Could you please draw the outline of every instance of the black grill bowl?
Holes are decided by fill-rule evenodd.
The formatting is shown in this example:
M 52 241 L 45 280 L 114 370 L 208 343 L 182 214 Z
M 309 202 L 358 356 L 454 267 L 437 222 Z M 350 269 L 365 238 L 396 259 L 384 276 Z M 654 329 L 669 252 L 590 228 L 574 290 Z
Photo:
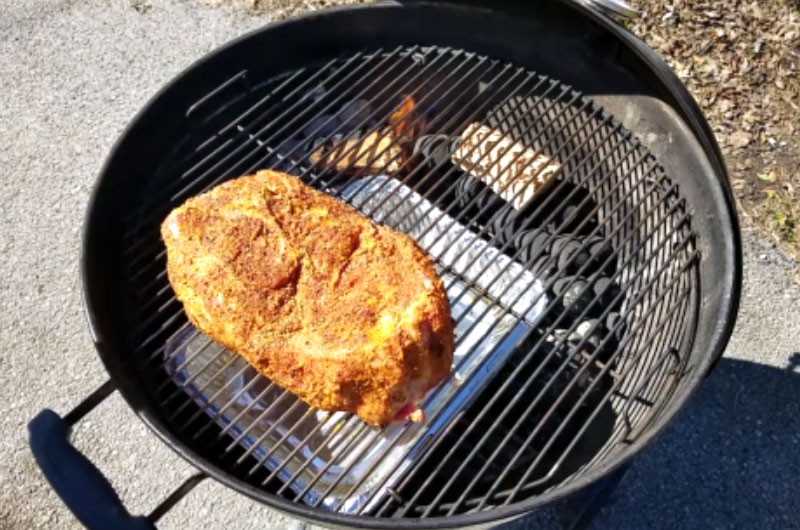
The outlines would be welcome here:
M 294 516 L 324 524 L 364 527 L 458 527 L 495 524 L 524 514 L 599 480 L 634 456 L 674 418 L 721 355 L 733 327 L 740 293 L 741 261 L 737 220 L 721 154 L 705 121 L 683 86 L 651 50 L 605 18 L 573 4 L 553 1 L 506 9 L 442 2 L 389 3 L 320 12 L 264 28 L 227 45 L 192 66 L 154 97 L 131 123 L 114 148 L 96 186 L 85 225 L 82 269 L 85 307 L 96 346 L 116 388 L 157 435 L 199 469 L 236 490 Z M 349 90 L 371 100 L 376 117 L 391 110 L 403 88 L 369 84 L 389 66 L 377 66 L 373 77 L 345 77 L 360 66 L 367 70 L 386 58 L 409 74 L 386 73 L 387 84 L 422 72 L 405 91 L 414 92 L 431 134 L 456 135 L 464 127 L 462 109 L 476 109 L 482 119 L 512 122 L 504 132 L 555 157 L 571 155 L 555 184 L 557 200 L 537 199 L 538 213 L 527 220 L 509 219 L 489 190 L 459 191 L 458 176 L 445 168 L 417 170 L 409 182 L 451 216 L 458 216 L 487 242 L 551 280 L 549 292 L 556 302 L 442 435 L 437 437 L 381 504 L 355 516 L 305 504 L 264 468 L 249 472 L 259 461 L 231 441 L 191 397 L 171 382 L 161 363 L 166 342 L 187 322 L 167 283 L 158 227 L 169 209 L 215 183 L 266 167 L 308 167 L 308 150 L 295 132 L 328 103 L 341 112 L 334 99 Z M 544 231 L 553 237 L 546 250 L 515 247 L 519 229 Z M 561 258 L 572 240 L 600 248 L 606 239 L 610 248 L 596 251 L 609 262 L 592 264 L 593 254 Z M 528 99 L 527 119 L 502 106 L 520 86 Z M 307 172 L 308 181 L 330 184 L 343 177 L 319 167 Z M 570 189 L 589 208 L 567 220 Z M 607 332 L 582 341 L 578 332 L 596 324 Z M 591 296 L 582 303 L 575 285 L 586 287 Z M 329 92 L 313 92 L 321 79 Z M 364 127 L 376 125 L 365 115 Z M 581 254 L 573 244 L 569 256 Z

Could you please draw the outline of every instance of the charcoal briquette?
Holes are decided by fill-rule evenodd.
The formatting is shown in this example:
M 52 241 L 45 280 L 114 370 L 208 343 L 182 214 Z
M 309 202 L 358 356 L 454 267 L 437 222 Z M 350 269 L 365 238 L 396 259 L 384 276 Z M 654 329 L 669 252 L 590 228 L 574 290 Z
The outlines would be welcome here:
M 559 235 L 554 238 L 551 247 L 550 252 L 554 255 L 560 255 L 561 251 L 569 241 L 571 237 L 564 235 Z
M 610 259 L 614 253 L 614 249 L 612 243 L 608 240 L 604 238 L 593 238 L 590 244 L 591 263 L 591 273 L 603 268 L 604 273 L 613 274 L 616 270 L 616 263 L 614 259 Z
M 442 134 L 435 135 L 425 135 L 418 138 L 414 145 L 413 151 L 424 159 L 431 167 L 442 166 L 449 162 L 453 143 L 452 137 Z
M 582 348 L 591 353 L 593 353 L 600 349 L 597 359 L 605 363 L 611 357 L 616 350 L 618 343 L 615 337 L 609 337 L 609 332 L 606 326 L 601 322 L 596 319 L 587 319 L 580 323 L 569 337 L 568 340 L 572 343 L 577 344 L 584 340 Z
M 609 305 L 614 304 L 616 307 L 622 301 L 617 299 L 621 292 L 621 288 L 612 279 L 605 277 L 601 277 L 594 281 L 593 287 L 594 293 L 597 300 L 598 304 L 602 305 L 604 310 Z
M 627 329 L 627 325 L 625 321 L 622 317 L 619 312 L 610 312 L 606 317 L 606 327 L 613 332 L 615 336 L 620 342 L 624 339 Z
M 489 228 L 498 241 L 503 244 L 512 240 L 525 223 L 525 219 L 509 204 L 506 203 L 496 195 L 495 196 L 502 206 L 492 215 Z M 486 209 L 490 211 L 495 207 L 490 207 Z M 490 190 L 488 193 L 494 194 Z
M 303 135 L 307 138 L 326 138 L 335 132 L 339 125 L 336 119 L 330 114 L 321 114 L 307 123 L 303 129 Z
M 555 223 L 558 230 L 568 233 L 575 232 L 581 224 L 579 234 L 587 234 L 597 225 L 597 217 L 595 212 L 597 205 L 591 196 L 590 192 L 584 188 L 570 182 L 563 182 L 553 204 L 564 204 L 557 213 L 555 219 Z
M 514 239 L 514 245 L 519 251 L 519 261 L 526 264 L 537 261 L 542 257 L 547 257 L 549 254 L 549 246 L 551 234 L 545 229 L 534 229 L 523 231 L 517 234 Z
M 569 273 L 574 273 L 578 271 L 587 263 L 592 259 L 589 251 L 583 243 L 582 239 L 576 238 L 562 246 L 558 255 L 558 268 Z
M 344 129 L 359 127 L 370 117 L 371 109 L 369 102 L 362 99 L 356 99 L 346 104 L 342 107 L 337 115 L 339 122 Z
M 591 290 L 587 288 L 588 282 L 582 278 L 578 278 L 570 285 L 564 285 L 562 288 L 562 303 L 568 316 L 575 318 L 581 315 L 586 308 L 588 307 L 592 300 L 592 295 Z

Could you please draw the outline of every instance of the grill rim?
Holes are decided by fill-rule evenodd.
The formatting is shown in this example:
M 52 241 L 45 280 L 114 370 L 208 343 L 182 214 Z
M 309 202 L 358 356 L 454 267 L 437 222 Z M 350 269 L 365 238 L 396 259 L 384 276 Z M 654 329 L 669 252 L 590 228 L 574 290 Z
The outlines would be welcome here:
M 125 140 L 154 106 L 163 100 L 188 73 L 208 66 L 219 55 L 260 34 L 334 12 L 346 14 L 367 9 L 397 8 L 397 2 L 338 7 L 314 13 L 309 13 L 251 31 L 221 46 L 187 67 L 161 89 L 137 112 L 116 141 L 104 163 L 92 191 L 83 225 L 80 270 L 82 304 L 95 347 L 116 388 L 144 423 L 165 443 L 191 464 L 216 480 L 253 499 L 302 519 L 328 524 L 375 528 L 450 528 L 508 521 L 574 493 L 622 468 L 667 427 L 697 390 L 700 382 L 718 362 L 731 335 L 738 312 L 742 281 L 742 255 L 739 222 L 724 160 L 712 132 L 699 107 L 680 80 L 651 48 L 603 15 L 570 0 L 550 0 L 576 12 L 574 16 L 583 16 L 609 33 L 640 60 L 645 68 L 661 82 L 663 88 L 673 99 L 689 129 L 707 157 L 725 204 L 718 205 L 727 216 L 719 221 L 725 234 L 727 255 L 719 257 L 729 265 L 721 284 L 720 312 L 709 341 L 711 353 L 679 384 L 684 390 L 665 403 L 660 414 L 643 434 L 617 455 L 565 485 L 511 504 L 480 512 L 422 519 L 392 519 L 347 515 L 297 503 L 266 492 L 240 479 L 209 461 L 171 432 L 170 427 L 156 413 L 157 408 L 146 393 L 138 391 L 138 374 L 131 372 L 113 345 L 119 334 L 107 313 L 116 311 L 104 301 L 107 284 L 96 279 L 98 247 L 96 240 L 110 237 L 106 227 L 95 218 L 103 218 L 109 205 L 103 203 L 103 187 L 111 178 L 111 170 Z M 496 7 L 483 0 L 469 2 L 469 7 L 452 1 L 416 2 L 451 9 L 475 9 L 474 3 L 496 12 Z

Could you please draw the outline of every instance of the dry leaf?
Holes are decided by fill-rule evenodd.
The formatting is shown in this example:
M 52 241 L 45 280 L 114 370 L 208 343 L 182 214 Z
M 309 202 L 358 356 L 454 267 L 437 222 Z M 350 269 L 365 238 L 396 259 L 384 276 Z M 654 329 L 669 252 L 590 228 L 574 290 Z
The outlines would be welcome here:
M 758 173 L 757 172 L 757 176 L 760 180 L 772 183 L 776 182 L 776 175 L 775 171 L 768 171 L 770 172 Z
M 738 148 L 743 148 L 749 145 L 752 139 L 752 134 L 742 131 L 736 131 L 728 136 L 728 141 L 731 146 Z

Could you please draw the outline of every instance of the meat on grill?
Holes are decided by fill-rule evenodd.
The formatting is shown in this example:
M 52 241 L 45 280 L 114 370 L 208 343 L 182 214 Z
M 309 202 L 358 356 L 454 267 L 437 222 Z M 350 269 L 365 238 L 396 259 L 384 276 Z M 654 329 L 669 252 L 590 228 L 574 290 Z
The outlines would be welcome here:
M 374 223 L 340 202 L 303 184 L 298 178 L 274 171 L 263 172 L 229 181 L 173 210 L 161 226 L 167 250 L 168 277 L 191 322 L 202 332 L 244 358 L 260 372 L 310 405 L 325 410 L 354 412 L 368 424 L 381 425 L 406 417 L 419 418 L 415 404 L 449 373 L 454 351 L 453 323 L 441 279 L 436 274 L 432 262 L 410 237 Z

